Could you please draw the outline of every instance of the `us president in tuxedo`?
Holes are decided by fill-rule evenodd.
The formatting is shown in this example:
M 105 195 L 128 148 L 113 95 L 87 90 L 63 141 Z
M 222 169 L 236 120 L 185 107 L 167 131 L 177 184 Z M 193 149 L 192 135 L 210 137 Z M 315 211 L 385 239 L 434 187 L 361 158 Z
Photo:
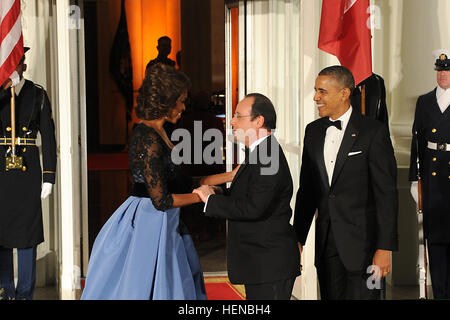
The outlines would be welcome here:
M 235 138 L 248 147 L 246 159 L 237 172 L 229 189 L 225 190 L 223 194 L 215 194 L 215 190 L 206 185 L 194 190 L 205 203 L 205 216 L 228 218 L 227 259 L 228 277 L 233 284 L 245 284 L 246 300 L 290 300 L 295 279 L 300 273 L 300 261 L 296 235 L 290 221 L 292 214 L 290 203 L 293 193 L 293 184 L 287 161 L 281 148 L 273 133 L 276 126 L 276 114 L 272 102 L 266 97 L 260 94 L 249 94 L 237 105 L 236 112 L 231 122 Z
M 294 225 L 298 238 L 300 253 L 304 245 L 314 216 L 317 210 L 315 249 L 315 261 L 322 300 L 341 299 L 376 299 L 380 297 L 380 282 L 391 270 L 391 251 L 398 250 L 397 221 L 398 209 L 397 168 L 392 145 L 386 126 L 377 120 L 365 117 L 352 108 L 350 101 L 351 93 L 355 86 L 353 76 L 347 68 L 340 66 L 332 66 L 321 71 L 316 79 L 314 100 L 317 106 L 321 118 L 309 124 L 305 132 L 299 188 L 296 197 Z

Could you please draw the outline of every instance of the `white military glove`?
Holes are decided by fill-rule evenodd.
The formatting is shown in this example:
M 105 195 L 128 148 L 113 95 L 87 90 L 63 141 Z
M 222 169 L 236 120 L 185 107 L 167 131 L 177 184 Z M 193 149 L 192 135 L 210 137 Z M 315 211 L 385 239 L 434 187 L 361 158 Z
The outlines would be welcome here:
M 417 181 L 413 181 L 411 184 L 410 192 L 413 198 L 417 205 L 418 201 L 418 183 Z
M 16 72 L 18 71 L 14 71 L 10 77 L 10 78 L 12 81 L 12 86 L 14 86 L 18 85 L 20 81 L 20 77 L 18 73 Z
M 52 190 L 53 184 L 46 182 L 44 182 L 42 186 L 41 197 L 41 199 L 45 199 L 46 198 L 51 194 Z

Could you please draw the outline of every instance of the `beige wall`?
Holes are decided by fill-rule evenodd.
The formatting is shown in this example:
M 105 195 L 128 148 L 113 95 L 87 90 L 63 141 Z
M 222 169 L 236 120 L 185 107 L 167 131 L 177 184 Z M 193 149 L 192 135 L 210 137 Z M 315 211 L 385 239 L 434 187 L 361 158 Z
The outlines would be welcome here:
M 446 0 L 429 0 L 425 1 L 419 0 L 376 0 L 371 2 L 380 8 L 380 29 L 374 29 L 374 47 L 373 52 L 374 72 L 381 75 L 385 79 L 387 92 L 387 102 L 389 110 L 391 130 L 395 145 L 397 161 L 400 168 L 409 167 L 409 154 L 411 135 L 411 130 L 414 114 L 415 104 L 419 95 L 429 92 L 436 86 L 436 73 L 434 69 L 434 59 L 430 53 L 435 49 L 450 47 L 450 24 L 448 20 L 450 16 L 450 2 Z

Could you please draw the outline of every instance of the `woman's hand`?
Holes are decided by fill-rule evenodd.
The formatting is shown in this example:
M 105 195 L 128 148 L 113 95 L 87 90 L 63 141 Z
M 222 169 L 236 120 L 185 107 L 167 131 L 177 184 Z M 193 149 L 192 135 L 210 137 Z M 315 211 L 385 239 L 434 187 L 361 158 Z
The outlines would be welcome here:
M 206 203 L 207 200 L 209 195 L 214 194 L 215 194 L 215 192 L 213 188 L 211 186 L 207 185 L 202 185 L 202 186 L 198 188 L 193 190 L 192 193 L 197 194 L 204 203 Z
M 241 164 L 237 165 L 231 172 L 231 181 L 228 182 L 231 182 L 233 180 L 237 172 L 241 166 Z
M 235 176 L 241 165 L 239 165 L 231 171 L 212 175 L 199 178 L 198 182 L 195 184 L 200 185 L 206 185 L 213 186 L 220 185 L 225 183 L 232 182 Z

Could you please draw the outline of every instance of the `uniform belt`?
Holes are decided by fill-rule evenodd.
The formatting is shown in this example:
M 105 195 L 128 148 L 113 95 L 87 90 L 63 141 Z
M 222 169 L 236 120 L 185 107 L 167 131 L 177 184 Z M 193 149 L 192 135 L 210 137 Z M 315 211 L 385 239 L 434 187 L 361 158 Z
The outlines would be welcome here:
M 30 145 L 35 146 L 36 144 L 36 139 L 30 138 L 16 138 L 16 145 L 20 146 L 23 145 Z M 0 145 L 11 145 L 12 143 L 12 139 L 10 138 L 0 138 Z
M 450 151 L 450 144 L 446 143 L 440 143 L 432 142 L 428 142 L 427 147 L 430 149 L 440 151 Z

